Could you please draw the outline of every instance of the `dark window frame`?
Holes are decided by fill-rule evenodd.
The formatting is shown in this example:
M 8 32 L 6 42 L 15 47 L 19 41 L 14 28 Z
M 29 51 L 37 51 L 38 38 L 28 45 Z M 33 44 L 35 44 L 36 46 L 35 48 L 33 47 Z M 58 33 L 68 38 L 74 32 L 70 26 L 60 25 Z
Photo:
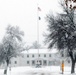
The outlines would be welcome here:
M 43 65 L 47 65 L 47 60 L 43 60 Z
M 46 54 L 44 54 L 44 57 L 46 57 Z
M 40 53 L 39 56 L 40 58 Z
M 35 65 L 35 60 L 32 60 L 32 65 Z
M 49 57 L 51 57 L 51 54 L 49 54 Z
M 29 54 L 27 54 L 28 59 L 29 58 Z
M 34 57 L 34 54 L 32 54 L 32 57 Z
M 28 64 L 31 62 L 27 61 L 27 65 Z
M 17 64 L 17 61 L 14 61 L 15 64 Z

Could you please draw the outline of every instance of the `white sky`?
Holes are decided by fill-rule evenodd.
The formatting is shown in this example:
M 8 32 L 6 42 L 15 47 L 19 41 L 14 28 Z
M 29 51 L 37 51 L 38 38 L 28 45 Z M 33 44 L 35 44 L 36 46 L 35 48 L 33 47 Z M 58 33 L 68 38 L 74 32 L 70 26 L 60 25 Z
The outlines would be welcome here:
M 24 39 L 26 43 L 30 44 L 37 40 L 37 4 L 38 2 L 40 9 L 41 7 L 41 12 L 40 10 L 39 14 L 41 18 L 41 20 L 39 22 L 39 43 L 42 44 L 43 44 L 43 39 L 44 41 L 43 34 L 45 32 L 46 32 L 47 23 L 45 21 L 46 14 L 50 13 L 48 12 L 53 12 L 53 13 L 57 12 L 61 12 L 58 3 L 59 0 L 0 0 L 0 41 L 3 36 L 5 32 L 5 28 L 10 24 L 11 25 L 17 26 L 16 25 L 20 27 L 20 29 L 24 31 L 25 34 Z

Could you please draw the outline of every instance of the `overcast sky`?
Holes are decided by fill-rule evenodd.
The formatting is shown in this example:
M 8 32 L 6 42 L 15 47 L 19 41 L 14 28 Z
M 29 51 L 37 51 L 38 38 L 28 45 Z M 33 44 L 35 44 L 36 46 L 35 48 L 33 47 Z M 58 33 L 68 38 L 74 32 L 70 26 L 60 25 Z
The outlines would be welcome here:
M 46 14 L 48 14 L 50 12 L 56 13 L 57 12 L 61 12 L 61 10 L 58 4 L 59 0 L 0 0 L 0 40 L 1 40 L 5 32 L 5 30 L 8 24 L 9 26 L 9 24 L 12 25 L 16 26 L 16 25 L 20 27 L 20 29 L 24 31 L 25 35 L 24 37 L 24 41 L 29 44 L 30 44 L 37 40 L 37 4 L 38 2 L 38 6 L 42 9 L 41 10 L 39 13 L 40 18 L 41 16 L 41 20 L 39 22 L 39 43 L 42 44 L 43 44 L 43 39 L 44 41 L 43 34 L 45 31 L 46 33 L 47 23 L 45 21 Z

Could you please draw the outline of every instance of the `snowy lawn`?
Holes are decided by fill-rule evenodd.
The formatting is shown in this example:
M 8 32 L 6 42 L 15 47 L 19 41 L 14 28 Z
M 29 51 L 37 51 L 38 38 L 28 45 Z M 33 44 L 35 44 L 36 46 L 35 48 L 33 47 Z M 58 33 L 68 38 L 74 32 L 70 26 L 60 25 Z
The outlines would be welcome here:
M 11 70 L 10 72 L 8 68 L 8 74 L 6 75 L 62 75 L 60 69 L 60 66 L 51 66 L 49 67 L 44 67 L 40 68 L 30 67 L 13 67 Z M 74 74 L 70 74 L 70 69 L 72 68 L 68 67 L 65 67 L 64 72 L 64 74 L 63 75 L 76 75 L 76 73 Z M 3 74 L 4 69 L 0 69 L 0 75 L 4 75 Z

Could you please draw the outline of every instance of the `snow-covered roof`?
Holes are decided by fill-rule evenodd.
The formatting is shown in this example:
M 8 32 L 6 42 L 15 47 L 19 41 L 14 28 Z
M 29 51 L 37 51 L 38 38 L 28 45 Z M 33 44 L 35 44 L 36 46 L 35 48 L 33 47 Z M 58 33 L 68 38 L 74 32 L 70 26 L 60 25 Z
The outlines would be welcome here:
M 21 53 L 39 53 L 37 52 L 42 53 L 57 53 L 59 51 L 56 49 L 31 49 L 27 51 L 26 50 Z M 38 50 L 39 50 L 39 51 L 38 52 Z

